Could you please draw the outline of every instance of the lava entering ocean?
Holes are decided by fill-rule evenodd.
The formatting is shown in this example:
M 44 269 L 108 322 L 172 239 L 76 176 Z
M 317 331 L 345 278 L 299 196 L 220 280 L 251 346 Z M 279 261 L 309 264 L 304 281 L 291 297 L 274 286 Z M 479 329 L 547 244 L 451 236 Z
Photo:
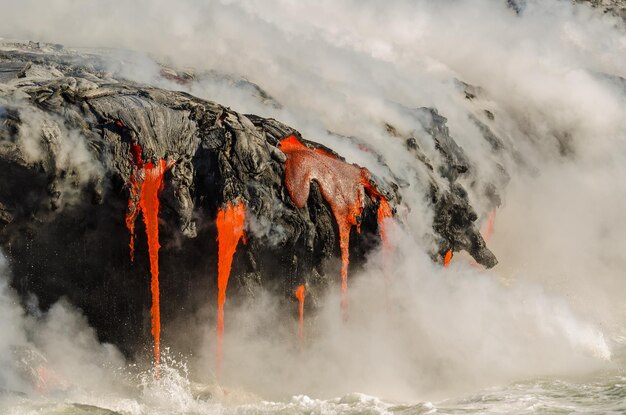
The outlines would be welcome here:
M 224 306 L 226 299 L 226 291 L 228 282 L 230 275 L 233 257 L 240 239 L 246 244 L 246 240 L 244 235 L 245 209 L 243 204 L 240 200 L 234 207 L 229 201 L 224 209 L 219 209 L 216 221 L 217 229 L 218 251 L 218 298 L 217 302 L 218 308 L 217 331 L 216 371 L 218 378 L 220 374 L 223 354 L 224 318 Z
M 154 340 L 154 358 L 157 377 L 159 373 L 160 353 L 160 336 L 161 332 L 160 317 L 159 265 L 159 247 L 160 249 L 158 224 L 159 202 L 159 193 L 163 190 L 164 174 L 173 164 L 161 159 L 155 164 L 151 161 L 144 163 L 142 156 L 142 148 L 138 145 L 132 145 L 131 149 L 134 165 L 133 172 L 130 178 L 130 194 L 126 219 L 126 225 L 131 233 L 130 246 L 131 262 L 134 258 L 134 228 L 136 219 L 140 211 L 142 212 L 147 236 L 150 263 L 152 304 L 151 309 L 151 320 L 152 328 L 151 332 Z
M 451 249 L 447 251 L 444 257 L 444 267 L 447 268 L 448 268 L 451 260 L 453 256 L 453 253 Z

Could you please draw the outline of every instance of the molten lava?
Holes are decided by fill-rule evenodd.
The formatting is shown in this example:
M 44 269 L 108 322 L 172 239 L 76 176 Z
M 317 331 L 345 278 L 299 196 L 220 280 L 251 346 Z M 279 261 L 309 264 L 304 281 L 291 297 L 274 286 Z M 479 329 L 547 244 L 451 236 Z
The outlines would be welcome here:
M 138 145 L 131 145 L 131 151 L 134 167 L 130 180 L 130 194 L 126 219 L 126 225 L 131 234 L 130 244 L 131 262 L 134 258 L 134 228 L 136 219 L 140 211 L 142 212 L 147 236 L 151 278 L 151 293 L 152 299 L 151 312 L 152 334 L 154 341 L 154 354 L 157 376 L 160 360 L 160 303 L 159 280 L 159 231 L 158 226 L 159 194 L 163 188 L 163 174 L 172 166 L 161 159 L 155 164 L 150 161 L 144 164 L 142 157 L 142 148 Z
M 151 161 L 144 165 L 145 177 L 141 188 L 140 201 L 140 207 L 142 211 L 146 230 L 149 250 L 151 281 L 152 304 L 151 308 L 152 326 L 152 333 L 154 340 L 154 350 L 155 362 L 158 370 L 160 359 L 160 314 L 159 269 L 159 235 L 158 222 L 159 200 L 158 196 L 163 187 L 163 176 L 168 167 L 164 160 L 159 160 L 156 166 Z
M 369 170 L 344 162 L 325 150 L 310 148 L 301 143 L 293 134 L 292 135 L 280 141 L 280 149 L 288 156 L 285 165 L 285 185 L 295 206 L 301 208 L 305 207 L 310 191 L 310 184 L 313 180 L 318 184 L 323 197 L 330 206 L 336 221 L 339 233 L 339 241 L 342 263 L 341 271 L 342 307 L 344 319 L 348 317 L 347 294 L 347 283 L 349 259 L 349 243 L 352 226 L 356 226 L 359 232 L 361 216 L 363 210 L 365 193 L 382 201 L 388 206 L 384 198 L 371 183 Z M 379 210 L 379 218 L 387 214 L 383 207 L 382 214 Z
M 445 255 L 444 258 L 444 267 L 447 268 L 448 268 L 449 265 L 453 255 L 452 250 L 448 250 Z
M 305 285 L 299 285 L 295 292 L 295 296 L 299 302 L 299 335 L 301 342 L 303 339 L 303 333 L 304 313 Z
M 485 225 L 482 233 L 485 241 L 489 241 L 490 240 L 494 230 L 496 215 L 496 209 L 494 208 L 489 214 Z
M 229 201 L 225 209 L 219 209 L 216 220 L 217 230 L 218 252 L 218 309 L 217 332 L 216 372 L 219 378 L 223 353 L 224 313 L 224 306 L 226 299 L 226 290 L 230 274 L 233 257 L 240 239 L 246 243 L 243 231 L 245 219 L 245 211 L 243 203 L 239 201 L 234 207 Z
M 377 213 L 379 229 L 380 235 L 383 242 L 383 246 L 390 244 L 388 240 L 387 230 L 385 226 L 385 220 L 392 217 L 392 210 L 390 206 L 387 201 L 383 198 L 381 198 L 379 204 L 378 212 Z

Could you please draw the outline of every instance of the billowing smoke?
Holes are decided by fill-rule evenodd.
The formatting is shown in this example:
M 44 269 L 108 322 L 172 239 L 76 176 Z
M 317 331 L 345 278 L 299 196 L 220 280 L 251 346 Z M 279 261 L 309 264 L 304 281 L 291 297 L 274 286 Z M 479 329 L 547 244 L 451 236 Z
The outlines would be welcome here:
M 330 396 L 359 391 L 395 399 L 414 400 L 537 375 L 580 373 L 605 364 L 620 347 L 626 316 L 623 297 L 626 242 L 626 82 L 626 34 L 623 21 L 583 5 L 562 1 L 529 0 L 519 15 L 503 1 L 298 1 L 279 1 L 272 6 L 251 0 L 213 2 L 111 1 L 106 4 L 58 0 L 44 10 L 37 2 L 27 0 L 2 7 L 1 26 L 6 37 L 37 39 L 80 47 L 124 48 L 141 51 L 112 69 L 138 81 L 181 89 L 230 106 L 238 111 L 273 117 L 297 128 L 306 137 L 324 144 L 378 175 L 402 178 L 408 185 L 401 190 L 406 206 L 396 224 L 391 285 L 385 288 L 381 252 L 375 253 L 361 272 L 350 276 L 350 321 L 341 322 L 338 291 L 333 289 L 305 325 L 305 345 L 298 347 L 296 317 L 286 317 L 274 298 L 259 292 L 254 300 L 226 303 L 224 382 L 271 397 L 302 393 Z M 432 216 L 421 172 L 397 136 L 412 137 L 432 160 L 439 157 L 416 108 L 435 107 L 472 164 L 472 173 L 462 180 L 483 222 L 490 211 L 482 192 L 484 183 L 494 184 L 504 203 L 496 214 L 495 231 L 489 244 L 501 263 L 490 273 L 473 267 L 470 258 L 458 254 L 445 271 L 427 257 Z M 207 320 L 215 301 L 207 297 L 207 308 L 185 330 L 205 331 L 190 362 L 193 376 L 204 382 L 213 380 L 215 333 Z M 166 65 L 196 70 L 196 80 L 185 87 L 157 78 L 159 69 L 144 53 Z M 8 329 L 25 343 L 22 312 L 7 300 Z M 280 230 L 256 221 L 249 230 L 280 239 Z M 51 310 L 51 318 L 69 318 L 64 306 Z M 498 141 L 496 146 L 484 139 L 486 127 Z M 53 321 L 38 332 L 55 334 Z M 92 341 L 84 344 L 93 351 L 103 347 Z M 362 151 L 358 143 L 365 143 L 373 152 Z M 72 327 L 87 330 L 81 320 Z

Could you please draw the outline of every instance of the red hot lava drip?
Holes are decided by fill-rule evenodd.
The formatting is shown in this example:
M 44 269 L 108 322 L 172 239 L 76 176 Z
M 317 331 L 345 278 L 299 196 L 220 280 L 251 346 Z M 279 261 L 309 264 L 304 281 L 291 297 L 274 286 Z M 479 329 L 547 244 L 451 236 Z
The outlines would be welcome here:
M 299 335 L 301 342 L 303 339 L 303 333 L 304 313 L 305 285 L 299 285 L 295 292 L 295 296 L 299 303 Z
M 142 212 L 147 236 L 150 263 L 152 303 L 151 310 L 152 335 L 154 340 L 154 354 L 157 376 L 160 360 L 160 308 L 159 275 L 159 231 L 158 227 L 159 195 L 163 188 L 163 174 L 172 166 L 163 160 L 159 160 L 156 164 L 149 162 L 144 164 L 141 155 L 142 151 L 139 145 L 131 145 L 131 151 L 135 167 L 130 179 L 130 195 L 126 220 L 126 225 L 131 233 L 130 247 L 131 251 L 131 261 L 134 257 L 134 225 L 140 211 Z
M 234 207 L 229 201 L 225 209 L 219 209 L 216 220 L 217 230 L 218 252 L 218 304 L 217 337 L 216 372 L 219 378 L 223 353 L 224 313 L 224 306 L 226 299 L 226 291 L 231 269 L 233 257 L 240 239 L 245 243 L 245 238 L 243 233 L 245 218 L 245 211 L 243 203 L 239 201 Z
M 381 201 L 387 202 L 370 182 L 370 174 L 368 170 L 342 161 L 324 150 L 310 148 L 301 143 L 295 136 L 291 135 L 280 142 L 280 149 L 288 156 L 285 165 L 285 185 L 295 206 L 301 209 L 305 206 L 309 196 L 311 181 L 315 181 L 319 186 L 322 195 L 330 207 L 336 220 L 339 232 L 339 241 L 342 263 L 341 273 L 342 305 L 344 320 L 348 317 L 347 294 L 347 283 L 349 259 L 349 246 L 350 232 L 353 225 L 360 231 L 360 217 L 363 210 L 365 192 Z M 379 217 L 387 214 L 379 211 Z
M 392 210 L 390 206 L 387 201 L 383 198 L 381 198 L 379 203 L 378 214 L 378 218 L 379 230 L 383 244 L 388 246 L 389 243 L 387 230 L 385 224 L 385 220 L 392 217 Z
M 448 268 L 453 255 L 453 254 L 452 250 L 448 250 L 445 255 L 444 258 L 444 267 L 447 268 Z

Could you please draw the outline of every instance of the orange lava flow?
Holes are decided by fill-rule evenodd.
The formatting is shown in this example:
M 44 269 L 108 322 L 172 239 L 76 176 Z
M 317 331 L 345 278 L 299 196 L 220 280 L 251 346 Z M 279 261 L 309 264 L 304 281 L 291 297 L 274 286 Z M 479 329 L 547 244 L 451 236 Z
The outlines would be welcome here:
M 135 222 L 139 213 L 138 205 L 139 199 L 140 189 L 140 185 L 133 174 L 130 179 L 129 190 L 130 194 L 128 204 L 127 212 L 125 222 L 130 234 L 129 248 L 130 252 L 130 258 L 131 262 L 134 262 L 134 258 Z
M 163 188 L 163 176 L 167 168 L 165 160 L 159 160 L 156 166 L 151 161 L 144 165 L 145 175 L 141 189 L 140 200 L 139 204 L 142 212 L 147 235 L 150 263 L 152 303 L 151 309 L 152 327 L 152 334 L 154 341 L 154 354 L 157 373 L 160 361 L 160 308 L 159 275 L 159 234 L 158 223 L 159 201 L 158 195 Z
M 444 267 L 447 268 L 448 268 L 453 255 L 452 250 L 448 250 L 445 255 L 444 258 Z
M 392 210 L 389 204 L 385 199 L 381 199 L 379 204 L 378 213 L 378 218 L 379 230 L 382 240 L 384 244 L 388 244 L 388 238 L 387 231 L 385 225 L 385 219 L 392 217 Z
M 485 225 L 482 234 L 483 232 L 483 237 L 485 241 L 489 241 L 490 240 L 494 230 L 496 215 L 496 209 L 493 209 L 489 214 Z
M 154 355 L 157 378 L 159 374 L 160 352 L 160 302 L 159 279 L 159 251 L 160 247 L 158 223 L 159 203 L 159 193 L 163 190 L 164 174 L 172 165 L 160 159 L 156 164 L 149 162 L 144 164 L 142 157 L 142 150 L 140 146 L 135 144 L 130 149 L 134 165 L 130 181 L 128 209 L 126 216 L 126 225 L 130 232 L 131 236 L 129 245 L 131 262 L 134 258 L 134 234 L 135 222 L 140 212 L 142 212 L 147 236 L 150 265 L 152 302 L 151 309 L 151 331 L 154 341 Z
M 299 336 L 302 342 L 303 336 L 304 311 L 305 289 L 305 285 L 299 285 L 295 292 L 295 296 L 299 302 Z
M 240 239 L 245 243 L 245 238 L 243 233 L 245 218 L 245 211 L 243 203 L 239 202 L 233 206 L 230 201 L 224 209 L 219 209 L 216 220 L 217 230 L 218 252 L 218 302 L 217 337 L 216 370 L 218 378 L 221 371 L 221 365 L 223 354 L 224 310 L 224 306 L 226 299 L 226 291 L 231 269 L 233 257 Z
M 339 234 L 339 243 L 342 263 L 341 274 L 342 308 L 345 321 L 348 316 L 347 291 L 348 285 L 349 247 L 351 227 L 355 225 L 360 232 L 360 217 L 363 210 L 365 193 L 380 200 L 385 200 L 370 182 L 370 174 L 368 170 L 345 162 L 337 158 L 325 150 L 310 148 L 301 143 L 295 136 L 292 135 L 280 141 L 280 149 L 288 156 L 285 165 L 285 185 L 296 208 L 303 208 L 306 204 L 310 191 L 310 184 L 313 180 L 318 184 L 323 197 L 329 205 L 337 223 Z

